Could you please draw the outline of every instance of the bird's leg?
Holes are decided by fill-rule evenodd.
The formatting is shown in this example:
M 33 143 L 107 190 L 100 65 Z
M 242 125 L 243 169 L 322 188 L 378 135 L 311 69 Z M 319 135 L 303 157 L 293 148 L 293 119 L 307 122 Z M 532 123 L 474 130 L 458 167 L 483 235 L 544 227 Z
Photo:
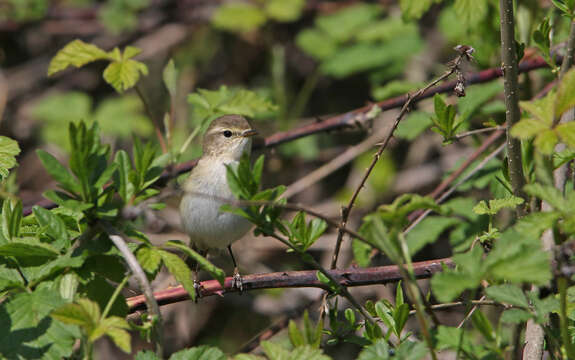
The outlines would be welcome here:
M 241 276 L 239 273 L 238 267 L 230 245 L 229 244 L 228 249 L 228 250 L 233 262 L 234 268 L 233 278 L 232 283 L 232 288 L 236 288 L 239 290 L 240 294 L 243 292 L 243 281 Z
M 199 266 L 200 268 L 199 262 L 196 261 L 195 264 L 193 272 L 194 282 L 193 280 L 194 287 L 196 294 L 196 301 L 197 303 L 197 299 L 201 298 L 201 290 L 202 286 L 199 281 Z M 207 257 L 208 250 L 201 250 L 195 249 L 201 256 L 206 257 Z

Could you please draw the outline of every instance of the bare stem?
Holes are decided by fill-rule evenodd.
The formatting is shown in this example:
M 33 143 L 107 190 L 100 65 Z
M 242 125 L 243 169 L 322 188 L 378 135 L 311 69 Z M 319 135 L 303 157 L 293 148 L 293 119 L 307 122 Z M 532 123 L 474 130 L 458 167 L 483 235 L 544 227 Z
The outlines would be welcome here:
M 163 356 L 163 334 L 161 314 L 151 286 L 145 273 L 138 262 L 136 258 L 129 248 L 124 240 L 114 228 L 108 225 L 104 225 L 110 239 L 119 250 L 143 292 L 147 306 L 148 314 L 154 318 L 155 329 L 154 334 L 156 346 L 156 352 L 159 356 Z

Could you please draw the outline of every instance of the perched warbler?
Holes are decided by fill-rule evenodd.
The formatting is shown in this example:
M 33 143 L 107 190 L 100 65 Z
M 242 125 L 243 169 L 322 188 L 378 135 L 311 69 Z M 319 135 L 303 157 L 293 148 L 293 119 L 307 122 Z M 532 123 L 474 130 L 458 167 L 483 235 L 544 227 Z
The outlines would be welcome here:
M 237 215 L 220 211 L 220 207 L 226 203 L 226 198 L 233 202 L 234 198 L 227 181 L 227 170 L 226 165 L 237 166 L 243 154 L 251 152 L 251 137 L 258 134 L 243 116 L 237 115 L 226 115 L 213 120 L 203 138 L 203 153 L 196 166 L 191 172 L 184 185 L 184 195 L 180 204 L 180 212 L 183 228 L 190 238 L 190 245 L 205 256 L 209 249 L 222 249 L 227 247 L 234 265 L 233 285 L 242 291 L 242 282 L 235 259 L 230 245 L 247 233 L 252 226 L 249 221 Z

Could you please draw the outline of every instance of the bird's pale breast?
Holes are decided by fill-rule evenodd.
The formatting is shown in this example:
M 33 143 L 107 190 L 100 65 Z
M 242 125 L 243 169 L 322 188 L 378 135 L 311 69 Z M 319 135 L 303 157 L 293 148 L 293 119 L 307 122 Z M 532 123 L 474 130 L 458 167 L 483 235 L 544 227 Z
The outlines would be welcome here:
M 208 162 L 202 159 L 194 169 L 184 188 L 185 192 L 180 205 L 180 213 L 184 230 L 190 237 L 190 242 L 201 249 L 216 248 L 224 248 L 240 238 L 250 229 L 251 223 L 242 217 L 229 213 L 220 211 L 220 207 L 226 202 L 221 199 L 235 199 L 227 183 L 226 168 L 224 162 Z

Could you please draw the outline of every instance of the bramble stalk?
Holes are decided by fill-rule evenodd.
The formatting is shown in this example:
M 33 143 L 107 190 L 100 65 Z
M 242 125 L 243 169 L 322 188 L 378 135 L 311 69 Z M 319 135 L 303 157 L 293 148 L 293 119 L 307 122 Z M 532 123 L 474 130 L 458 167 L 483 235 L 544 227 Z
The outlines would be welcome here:
M 506 111 L 507 143 L 509 174 L 514 195 L 522 198 L 526 200 L 523 204 L 527 204 L 527 197 L 523 190 L 525 183 L 523 168 L 520 140 L 513 138 L 510 133 L 512 126 L 520 120 L 518 85 L 518 68 L 517 53 L 514 30 L 514 25 L 513 0 L 500 0 L 500 14 L 501 46 L 502 66 L 504 81 L 504 88 Z M 525 205 L 519 205 L 517 211 L 519 216 L 525 215 L 526 211 Z

